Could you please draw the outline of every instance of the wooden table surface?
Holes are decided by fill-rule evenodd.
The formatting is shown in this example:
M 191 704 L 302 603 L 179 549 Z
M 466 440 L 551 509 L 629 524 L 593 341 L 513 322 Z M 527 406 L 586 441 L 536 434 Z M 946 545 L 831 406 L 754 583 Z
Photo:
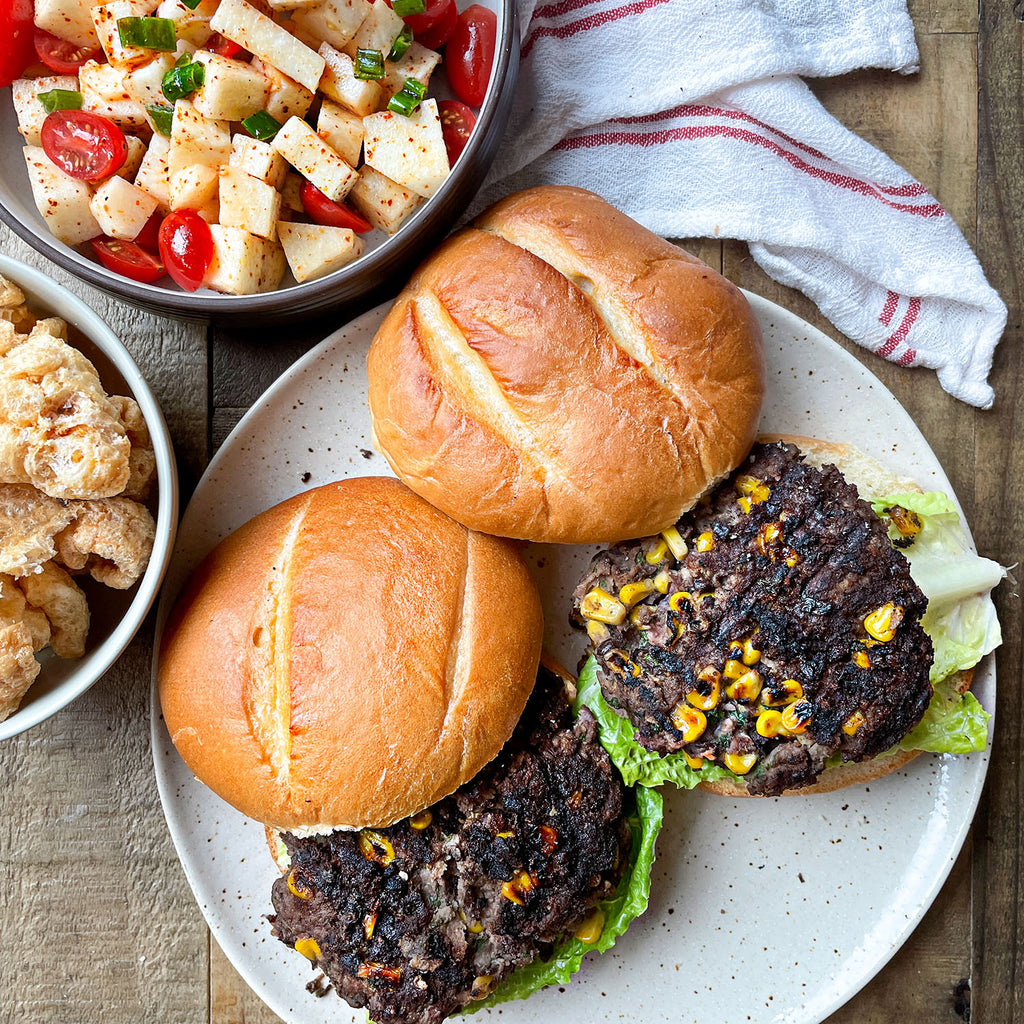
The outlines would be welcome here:
M 178 864 L 159 804 L 150 756 L 148 696 L 153 617 L 126 653 L 95 687 L 59 715 L 0 747 L 0 1020 L 46 1024 L 271 1024 L 277 1019 L 243 983 L 212 941 Z M 946 396 L 929 370 L 902 370 L 869 355 L 837 334 L 804 296 L 774 284 L 752 263 L 742 243 L 697 241 L 688 245 L 739 284 L 782 304 L 823 329 L 872 369 L 912 414 L 944 465 L 966 510 L 980 551 L 1011 566 L 1024 550 L 1024 369 L 1021 352 L 1024 231 L 1024 31 L 1005 0 L 966 0 L 912 0 L 923 70 L 908 78 L 884 72 L 863 72 L 813 85 L 825 104 L 848 126 L 882 148 L 926 185 L 955 217 L 1009 308 L 1009 326 L 996 354 L 992 380 L 997 396 L 993 410 L 981 413 Z M 906 944 L 868 987 L 829 1019 L 831 1024 L 929 1023 L 1011 1024 L 1024 1020 L 1024 964 L 1022 768 L 1021 603 L 1006 584 L 997 597 L 1005 640 L 997 656 L 998 708 L 992 764 L 972 833 L 938 899 Z M 130 348 L 162 404 L 176 444 L 184 498 L 233 423 L 289 363 L 338 324 L 302 324 L 232 332 L 171 321 L 131 309 L 67 277 L 0 225 L 0 251 L 45 268 L 93 306 Z

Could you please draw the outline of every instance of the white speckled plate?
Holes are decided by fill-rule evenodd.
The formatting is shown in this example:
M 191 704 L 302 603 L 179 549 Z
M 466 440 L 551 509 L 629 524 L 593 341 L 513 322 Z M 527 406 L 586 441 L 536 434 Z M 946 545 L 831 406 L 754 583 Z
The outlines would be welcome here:
M 606 956 L 589 959 L 575 982 L 474 1017 L 481 1024 L 498 1013 L 507 1024 L 593 1024 L 598 1021 L 816 1024 L 862 988 L 898 949 L 933 900 L 961 848 L 982 787 L 988 754 L 962 757 L 925 756 L 871 786 L 804 798 L 739 801 L 666 789 L 667 822 L 659 842 L 650 909 Z M 390 473 L 383 458 L 372 452 L 365 398 L 365 351 L 384 311 L 382 306 L 334 334 L 284 374 L 250 410 L 214 458 L 186 511 L 164 590 L 161 621 L 187 573 L 216 542 L 256 513 L 305 488 L 347 476 Z M 165 814 L 189 882 L 217 941 L 249 985 L 288 1023 L 365 1021 L 334 995 L 317 1000 L 304 989 L 313 976 L 306 960 L 271 937 L 266 918 L 274 872 L 261 827 L 244 819 L 195 780 L 171 747 L 154 695 L 152 735 L 155 767 Z M 928 488 L 951 490 L 943 471 L 911 419 L 878 380 L 832 341 L 781 307 L 750 295 L 764 329 L 770 370 L 763 428 L 850 441 Z M 548 647 L 568 666 L 576 663 L 582 644 L 566 624 L 569 594 L 592 549 L 536 546 L 530 551 L 546 602 Z M 995 672 L 989 658 L 975 675 L 975 689 L 986 708 L 995 707 Z

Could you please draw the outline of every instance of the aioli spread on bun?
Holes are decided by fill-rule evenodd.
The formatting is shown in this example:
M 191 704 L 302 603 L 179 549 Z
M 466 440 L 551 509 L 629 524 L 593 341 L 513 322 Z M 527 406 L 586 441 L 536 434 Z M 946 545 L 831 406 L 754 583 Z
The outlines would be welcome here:
M 999 643 L 999 630 L 987 591 L 1004 576 L 1001 567 L 968 551 L 955 509 L 943 495 L 926 495 L 847 446 L 794 439 L 755 445 L 745 463 L 668 531 L 607 549 L 596 556 L 574 595 L 574 620 L 589 633 L 594 657 L 581 676 L 581 696 L 604 724 L 603 738 L 627 781 L 657 784 L 667 780 L 731 795 L 767 795 L 828 790 L 888 773 L 922 750 L 961 752 L 985 748 L 988 716 L 967 690 L 972 666 Z

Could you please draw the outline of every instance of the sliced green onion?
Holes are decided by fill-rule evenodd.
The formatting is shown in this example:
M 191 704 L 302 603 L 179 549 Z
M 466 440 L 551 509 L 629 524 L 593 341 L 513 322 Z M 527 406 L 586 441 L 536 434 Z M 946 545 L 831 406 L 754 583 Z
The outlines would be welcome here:
M 382 54 L 379 50 L 358 48 L 356 52 L 356 59 L 353 73 L 355 78 L 361 80 L 378 80 L 384 77 L 384 59 Z
M 117 27 L 121 45 L 125 47 L 137 47 L 161 51 L 172 52 L 176 49 L 177 41 L 174 21 L 166 18 L 148 17 L 126 17 L 117 19 Z
M 161 88 L 166 99 L 172 103 L 179 99 L 189 96 L 203 84 L 205 75 L 204 65 L 200 62 L 195 61 L 186 64 L 174 67 L 165 73 L 162 79 Z
M 392 9 L 396 15 L 403 18 L 412 15 L 421 14 L 425 12 L 427 7 L 426 0 L 392 0 Z
M 413 30 L 406 24 L 394 41 L 386 59 L 390 61 L 398 61 L 404 56 L 413 40 Z
M 265 110 L 261 110 L 242 120 L 242 127 L 253 137 L 261 141 L 268 141 L 274 138 L 283 125 Z
M 175 66 L 178 67 L 191 63 L 193 59 L 192 53 L 185 51 L 175 60 Z
M 388 110 L 407 116 L 411 116 L 426 94 L 426 85 L 414 78 L 408 78 L 403 85 L 402 89 L 391 98 L 388 104 Z
M 191 10 L 197 9 L 202 0 L 180 0 L 184 5 Z
M 61 89 L 53 89 L 36 94 L 47 113 L 68 109 L 81 109 L 83 98 L 81 93 L 77 91 Z
M 147 105 L 146 110 L 152 122 L 155 131 L 159 134 L 169 138 L 171 135 L 174 108 L 166 105 Z

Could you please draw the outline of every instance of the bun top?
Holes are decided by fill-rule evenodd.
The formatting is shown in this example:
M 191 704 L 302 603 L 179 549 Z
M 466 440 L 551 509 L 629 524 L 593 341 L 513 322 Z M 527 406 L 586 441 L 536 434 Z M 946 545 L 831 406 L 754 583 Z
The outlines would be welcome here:
M 536 541 L 571 543 L 606 542 L 651 534 L 667 527 L 746 456 L 757 429 L 764 388 L 764 361 L 759 323 L 739 289 L 699 260 L 651 233 L 592 193 L 572 187 L 542 187 L 511 195 L 447 241 L 421 266 L 386 317 L 368 353 L 369 398 L 376 443 L 401 479 L 437 507 L 475 530 Z
M 243 813 L 275 828 L 313 832 L 391 824 L 451 793 L 495 756 L 514 729 L 535 681 L 542 636 L 541 603 L 531 576 L 511 543 L 464 529 L 390 478 L 356 478 L 310 490 L 261 513 L 223 541 L 204 561 L 178 601 L 163 636 L 157 676 L 162 710 L 173 742 L 195 776 Z

